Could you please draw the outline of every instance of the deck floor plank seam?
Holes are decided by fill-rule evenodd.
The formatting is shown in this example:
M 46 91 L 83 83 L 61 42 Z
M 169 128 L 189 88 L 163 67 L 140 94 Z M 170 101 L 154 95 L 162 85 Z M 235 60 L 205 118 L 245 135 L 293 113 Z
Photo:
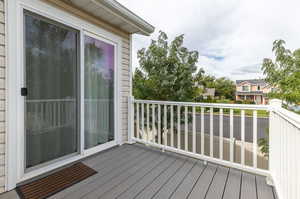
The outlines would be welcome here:
M 219 167 L 217 167 L 214 173 L 214 174 L 211 179 L 208 187 L 205 194 L 204 199 L 206 199 L 208 192 L 212 184 L 217 172 Z
M 181 180 L 174 190 L 173 191 L 169 197 L 169 199 L 171 198 L 178 188 L 179 186 L 180 188 L 180 186 L 188 175 L 196 165 L 198 161 L 197 162 L 196 161 L 191 169 L 189 169 L 189 170 Z
M 190 171 L 194 166 L 196 164 L 197 160 L 190 158 L 189 157 L 181 169 L 172 177 L 170 181 L 163 186 L 152 198 L 161 199 L 161 198 L 164 199 L 169 198 L 175 190 L 175 189 L 182 181 L 185 177 Z
M 108 176 L 106 180 L 110 180 L 126 170 L 127 169 L 131 167 L 134 164 L 145 159 L 145 157 L 146 159 L 148 154 L 151 154 L 151 152 L 147 152 L 143 153 L 139 153 L 135 154 L 135 156 L 129 159 L 126 159 L 126 163 L 122 164 L 120 164 L 117 168 L 111 172 L 105 173 L 102 177 L 101 173 L 96 174 L 95 177 L 93 176 L 90 181 L 86 184 L 85 185 L 87 186 L 85 186 L 80 189 L 74 191 L 70 194 L 65 197 L 65 198 L 69 198 L 72 199 L 75 197 L 81 197 L 86 191 L 90 185 L 97 183 L 97 181 L 101 179 L 103 181 L 104 178 L 105 180 L 104 176 Z M 141 156 L 138 155 L 142 154 L 141 155 Z M 113 172 L 113 176 L 112 174 Z
M 176 159 L 176 161 L 172 167 L 174 167 L 175 171 L 168 171 L 170 172 L 164 175 L 171 175 L 169 176 L 164 176 L 162 175 L 154 181 L 147 187 L 144 187 L 146 188 L 135 197 L 141 199 L 152 198 L 155 194 L 155 193 L 159 191 L 165 184 L 169 182 L 169 181 L 177 172 L 179 170 L 182 168 L 186 161 L 186 158 L 181 158 L 183 159 Z M 165 177 L 164 179 L 159 181 L 159 180 L 157 179 Z M 160 184 L 156 183 L 155 181 L 158 181 L 162 183 Z M 179 166 L 175 164 L 177 162 L 178 165 L 179 163 Z
M 229 171 L 228 171 L 226 180 L 225 185 L 223 189 L 223 191 L 221 199 L 223 199 L 224 195 L 227 185 L 230 171 L 231 171 L 231 168 L 229 168 Z
M 170 197 L 170 198 L 174 199 L 178 199 L 187 198 L 187 197 L 191 191 L 194 185 L 203 171 L 206 167 L 201 160 L 200 160 L 196 162 L 194 166 L 178 186 Z
M 229 168 L 221 166 L 219 166 L 216 171 L 215 175 L 214 175 L 209 188 L 205 197 L 205 199 L 222 199 L 223 192 L 226 185 L 226 182 L 229 171 Z
M 103 194 L 100 198 L 105 199 L 109 199 L 117 197 L 120 194 L 133 186 L 141 180 L 142 180 L 142 178 L 158 166 L 162 161 L 155 165 L 155 167 L 150 170 L 145 172 L 142 176 L 138 177 L 137 178 L 136 180 L 130 183 L 126 181 L 132 180 L 131 178 L 137 177 L 134 175 L 133 175 L 127 179 L 111 189 L 104 193 Z
M 196 181 L 189 192 L 189 193 L 186 198 L 187 199 L 191 196 L 190 195 L 198 182 L 201 177 L 207 168 L 207 165 L 205 165 L 205 166 L 201 173 L 198 177 Z
M 143 177 L 144 181 L 143 181 L 136 186 L 129 189 L 124 192 L 115 198 L 128 199 L 136 198 L 134 197 L 139 194 L 141 190 L 143 190 L 146 186 L 150 184 L 163 172 L 173 163 L 176 161 L 172 158 L 170 158 L 168 164 L 164 165 L 159 165 L 159 169 L 155 170 L 154 170 Z
M 50 197 L 50 199 L 55 199 L 66 198 L 70 194 L 77 191 L 83 187 L 94 181 L 94 179 L 98 178 L 99 176 L 104 177 L 109 174 L 110 171 L 114 169 L 122 168 L 126 163 L 130 162 L 131 158 L 134 160 L 138 155 L 144 152 L 144 150 L 140 150 L 139 152 L 137 151 L 133 151 L 128 155 L 127 156 L 128 159 L 124 159 L 123 156 L 119 156 L 119 153 L 117 156 L 114 160 L 109 162 L 109 163 L 114 166 L 110 166 L 109 164 L 105 163 L 107 166 L 103 168 L 99 168 L 91 167 L 98 172 L 97 174 L 85 180 L 66 189 L 62 192 L 60 192 L 54 196 Z M 120 162 L 123 163 L 125 164 L 120 164 Z
M 93 190 L 88 193 L 83 197 L 81 198 L 92 198 L 90 199 L 100 198 L 103 194 L 116 186 L 117 186 L 125 181 L 129 178 L 136 174 L 141 170 L 149 168 L 150 172 L 154 170 L 154 168 L 155 168 L 169 159 L 172 159 L 167 156 L 162 155 L 160 156 L 155 156 L 150 159 L 145 160 L 147 161 L 142 162 L 139 164 L 135 165 L 126 171 L 109 182 L 105 183 L 101 187 L 95 186 Z
M 214 175 L 215 175 L 217 168 L 217 166 L 213 164 L 208 164 L 206 169 L 205 170 L 205 171 L 201 176 L 195 185 L 194 188 L 188 197 L 190 199 L 204 199 L 208 190 Z

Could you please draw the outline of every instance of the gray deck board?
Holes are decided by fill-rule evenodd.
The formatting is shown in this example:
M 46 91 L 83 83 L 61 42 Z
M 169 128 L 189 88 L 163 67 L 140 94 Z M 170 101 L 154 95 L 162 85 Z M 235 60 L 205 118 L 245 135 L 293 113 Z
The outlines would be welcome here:
M 138 159 L 137 157 L 141 154 L 147 151 L 141 150 L 132 150 L 129 156 L 126 153 L 124 157 L 121 150 L 119 153 L 121 153 L 115 158 L 107 162 L 104 162 L 100 161 L 104 165 L 100 165 L 97 167 L 93 167 L 91 168 L 95 169 L 98 173 L 87 179 L 68 188 L 52 197 L 49 198 L 54 199 L 58 199 L 67 197 L 67 195 L 76 195 L 77 192 L 80 192 L 80 190 L 83 190 L 97 179 L 100 177 L 103 179 L 110 180 L 111 176 L 116 175 L 123 171 L 124 167 L 126 167 L 127 163 L 130 164 L 132 159 L 133 160 Z M 102 166 L 107 165 L 104 167 Z
M 257 199 L 257 193 L 256 186 L 255 175 L 254 175 L 247 173 L 243 172 L 242 175 L 241 195 L 240 199 Z
M 234 169 L 230 169 L 226 185 L 224 192 L 223 199 L 239 199 L 240 195 L 241 178 L 242 172 L 238 170 Z
M 181 184 L 180 185 L 175 191 L 171 197 L 173 199 L 178 199 L 187 198 L 198 179 L 204 170 L 206 166 L 204 165 L 202 161 L 198 161 L 197 163 L 188 174 Z
M 206 196 L 206 199 L 222 199 L 224 191 L 225 188 L 228 175 L 229 168 L 224 167 L 220 166 L 217 169 L 217 171 L 210 186 Z
M 142 190 L 144 190 L 146 186 L 153 182 L 156 178 L 175 162 L 175 159 L 167 157 L 169 158 L 165 161 L 154 170 L 153 170 L 145 176 L 144 176 L 142 180 L 134 186 L 128 189 L 117 197 L 115 198 L 124 199 L 130 199 L 135 198 L 135 196 L 139 194 Z
M 266 184 L 266 179 L 265 177 L 257 176 L 256 177 L 257 189 L 257 193 L 258 199 L 273 199 L 273 192 L 272 187 Z
M 174 174 L 184 165 L 185 160 L 186 159 L 181 157 L 181 158 L 176 159 L 176 161 L 164 172 L 149 185 L 141 192 L 136 196 L 136 198 L 141 199 L 148 199 L 152 198 L 155 193 L 166 183 L 167 183 Z M 106 197 L 106 199 L 115 198 L 113 197 Z
M 267 185 L 264 177 L 251 174 L 234 169 L 210 163 L 206 165 L 200 160 L 169 152 L 162 152 L 161 150 L 138 144 L 132 145 L 125 145 L 107 150 L 82 161 L 84 163 L 97 171 L 98 173 L 50 197 L 52 199 L 75 199 L 79 198 L 90 199 L 135 199 L 170 199 L 238 199 L 276 199 L 273 187 Z M 0 195 L 0 199 L 15 199 L 19 198 L 14 190 Z
M 156 169 L 154 168 L 158 166 L 158 164 L 154 164 L 156 165 L 149 165 L 133 175 L 126 180 L 122 182 L 105 193 L 99 198 L 104 199 L 108 199 L 115 198 L 124 192 L 128 189 L 134 186 L 140 182 L 144 176 L 148 174 L 151 170 Z
M 156 194 L 153 198 L 156 199 L 165 199 L 170 197 L 176 189 L 179 186 L 186 176 L 191 170 L 195 165 L 197 161 L 193 159 L 187 159 L 187 160 L 181 169 L 180 168 L 174 176 L 172 176 L 172 177 Z
M 216 172 L 217 168 L 217 166 L 212 164 L 208 164 L 202 175 L 200 177 L 195 185 L 188 198 L 191 199 L 204 199 L 211 183 L 214 176 Z
M 85 186 L 83 186 L 65 197 L 63 198 L 67 198 L 71 199 L 77 197 L 81 198 L 98 187 L 99 187 L 115 178 L 116 177 L 122 174 L 127 170 L 139 163 L 142 163 L 146 161 L 147 158 L 148 160 L 150 155 L 151 156 L 155 155 L 150 152 L 146 152 L 144 153 L 139 153 L 132 158 L 127 159 L 127 161 L 122 163 L 115 169 L 110 170 L 109 172 L 96 174 L 94 179 Z M 104 176 L 100 174 L 104 174 L 106 176 Z M 121 162 L 123 161 L 119 161 L 119 163 Z
M 84 160 L 83 163 L 89 165 L 87 166 L 93 167 L 100 162 L 109 161 L 109 160 L 117 158 L 120 155 L 124 155 L 122 154 L 127 153 L 133 150 L 135 150 L 134 149 L 128 146 L 124 146 L 124 148 L 120 147 L 115 147 L 110 150 L 106 150 L 94 156 L 92 156 Z M 123 153 L 120 153 L 121 152 Z
M 168 158 L 170 161 L 171 159 L 165 156 L 161 156 L 155 155 L 157 156 L 150 157 L 145 160 L 145 161 L 135 165 L 118 176 L 105 184 L 101 186 L 97 186 L 97 185 L 94 186 L 94 190 L 88 193 L 89 194 L 83 198 L 88 198 L 92 199 L 94 198 L 98 198 L 115 187 L 119 185 L 123 186 L 132 184 L 132 183 L 136 182 L 136 180 L 143 177 L 155 168 L 160 165 L 162 165 L 167 164 L 164 162 L 168 162 Z

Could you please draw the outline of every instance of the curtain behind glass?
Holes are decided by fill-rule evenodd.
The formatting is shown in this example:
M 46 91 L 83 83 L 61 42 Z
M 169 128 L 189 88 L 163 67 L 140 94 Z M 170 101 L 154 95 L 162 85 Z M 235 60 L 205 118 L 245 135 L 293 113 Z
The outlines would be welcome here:
M 50 20 L 25 12 L 25 65 L 26 69 L 25 73 L 26 83 L 28 94 L 25 100 L 26 118 L 25 116 L 26 134 L 26 168 L 30 167 L 76 152 L 78 144 L 77 117 L 77 61 L 78 55 L 77 48 L 78 32 L 62 25 L 54 23 Z
M 85 75 L 85 81 L 84 85 L 85 89 L 85 112 L 84 116 L 85 124 L 84 123 L 85 131 L 85 148 L 87 149 L 114 140 L 114 69 L 114 46 L 105 42 L 96 39 L 88 36 L 85 36 Z

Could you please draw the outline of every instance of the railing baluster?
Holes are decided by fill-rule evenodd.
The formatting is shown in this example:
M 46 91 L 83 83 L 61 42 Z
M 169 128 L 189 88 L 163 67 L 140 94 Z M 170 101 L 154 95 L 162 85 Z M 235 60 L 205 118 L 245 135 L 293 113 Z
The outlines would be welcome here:
M 161 144 L 161 107 L 159 103 L 158 106 L 158 144 Z
M 177 148 L 180 149 L 181 149 L 181 131 L 180 133 L 181 129 L 181 117 L 180 119 L 181 114 L 180 111 L 181 107 L 179 106 L 177 106 Z
M 141 115 L 142 125 L 141 123 L 142 127 L 142 138 L 144 141 L 145 137 L 144 124 L 144 103 L 141 103 Z
M 164 105 L 164 132 L 163 137 L 164 135 L 163 139 L 163 143 L 166 147 L 167 143 L 167 133 L 168 129 L 167 124 L 167 105 Z
M 140 135 L 140 131 L 139 122 L 140 124 L 139 117 L 139 103 L 136 103 L 136 136 L 139 140 L 141 136 Z
M 170 121 L 171 119 L 170 123 L 171 127 L 170 125 L 171 137 L 171 147 L 174 147 L 174 118 L 173 109 L 173 105 L 171 105 L 170 110 L 170 118 L 171 116 Z
M 257 111 L 255 111 L 257 110 L 253 111 L 253 167 L 256 168 L 257 168 Z
M 185 151 L 188 151 L 188 108 L 189 107 L 185 106 Z
M 150 126 L 149 111 L 149 103 L 147 103 L 147 122 L 146 120 L 147 124 L 147 140 L 149 143 L 150 139 Z
M 219 143 L 220 141 L 219 146 L 219 151 L 220 159 L 223 160 L 223 109 L 220 109 L 219 118 Z
M 233 162 L 234 162 L 234 150 L 233 135 L 233 109 L 230 109 L 230 161 Z
M 58 125 L 60 128 L 62 124 L 61 123 L 61 102 L 58 102 Z
M 213 126 L 213 108 L 210 108 L 210 156 L 213 157 L 214 155 L 214 147 L 213 144 L 214 146 L 214 141 Z
M 204 155 L 204 148 L 205 150 L 204 146 L 205 142 L 204 141 L 205 138 L 204 133 L 204 109 L 205 108 L 201 107 L 201 154 Z
M 137 137 L 143 137 L 140 139 L 136 139 L 136 141 L 162 148 L 162 150 L 167 150 L 183 154 L 208 161 L 219 163 L 224 166 L 231 166 L 246 171 L 264 175 L 269 171 L 264 171 L 268 160 L 266 159 L 258 159 L 259 148 L 258 143 L 258 125 L 259 119 L 257 115 L 260 110 L 268 111 L 269 106 L 220 104 L 193 103 L 185 102 L 169 102 L 157 101 L 133 100 L 135 109 L 134 112 L 136 121 L 136 125 Z M 246 128 L 253 128 L 253 143 L 247 146 Z M 246 109 L 253 111 L 253 124 L 247 127 Z M 55 104 L 56 110 L 50 111 L 50 118 L 54 120 L 56 115 L 53 111 L 58 111 L 58 120 L 59 114 L 63 110 L 63 105 Z M 262 168 L 258 166 L 258 160 L 262 160 Z M 235 115 L 235 110 L 240 112 L 239 116 Z M 215 130 L 219 131 L 219 135 L 215 136 Z M 239 140 L 235 143 L 235 133 Z M 248 165 L 248 162 L 253 160 L 253 165 Z M 251 154 L 247 157 L 248 149 Z M 54 106 L 53 103 L 47 109 Z M 219 109 L 216 114 L 215 111 L 216 109 Z M 235 128 L 240 125 L 239 129 Z M 41 113 L 43 111 L 38 108 Z M 228 121 L 228 124 L 223 124 Z
M 196 110 L 195 112 L 196 107 L 194 105 L 192 108 L 192 117 L 193 133 L 192 137 L 193 143 L 193 150 L 192 148 L 193 153 L 196 153 L 196 118 L 195 114 Z
M 152 104 L 152 136 L 153 134 L 151 142 L 155 142 L 156 131 L 155 124 L 155 104 Z
M 241 164 L 244 165 L 245 165 L 245 110 L 242 110 L 241 113 L 241 143 L 242 141 L 241 146 Z

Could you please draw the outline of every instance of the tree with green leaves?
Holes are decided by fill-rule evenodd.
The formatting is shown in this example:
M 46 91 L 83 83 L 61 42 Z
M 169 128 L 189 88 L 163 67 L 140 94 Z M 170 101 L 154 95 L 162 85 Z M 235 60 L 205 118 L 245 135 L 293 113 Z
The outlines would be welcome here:
M 215 88 L 215 96 L 217 96 L 221 99 L 225 99 L 234 100 L 235 96 L 235 89 L 236 91 L 235 83 L 231 80 L 225 77 L 216 78 L 216 77 L 209 75 L 205 75 L 203 71 L 203 74 L 199 77 L 196 80 L 198 85 L 202 85 L 205 88 Z
M 193 101 L 198 89 L 195 85 L 195 79 L 197 75 L 197 69 L 196 64 L 198 61 L 198 52 L 189 50 L 183 46 L 184 35 L 178 36 L 169 44 L 167 34 L 161 31 L 157 40 L 153 40 L 147 49 L 144 48 L 138 51 L 138 57 L 140 68 L 137 68 L 134 74 L 133 83 L 133 93 L 136 99 L 160 100 L 175 101 Z
M 222 78 L 217 78 L 215 81 L 215 95 L 221 97 L 219 98 L 223 98 L 233 100 L 235 99 L 235 94 L 236 88 L 235 83 L 231 80 L 225 77 L 220 77 Z
M 266 77 L 266 81 L 271 85 L 277 88 L 275 91 L 271 92 L 270 97 L 273 98 L 278 98 L 286 101 L 290 103 L 300 103 L 300 48 L 292 52 L 291 50 L 285 48 L 285 41 L 281 40 L 276 40 L 273 44 L 273 51 L 275 55 L 275 59 L 273 60 L 266 57 L 263 62 L 262 69 Z

